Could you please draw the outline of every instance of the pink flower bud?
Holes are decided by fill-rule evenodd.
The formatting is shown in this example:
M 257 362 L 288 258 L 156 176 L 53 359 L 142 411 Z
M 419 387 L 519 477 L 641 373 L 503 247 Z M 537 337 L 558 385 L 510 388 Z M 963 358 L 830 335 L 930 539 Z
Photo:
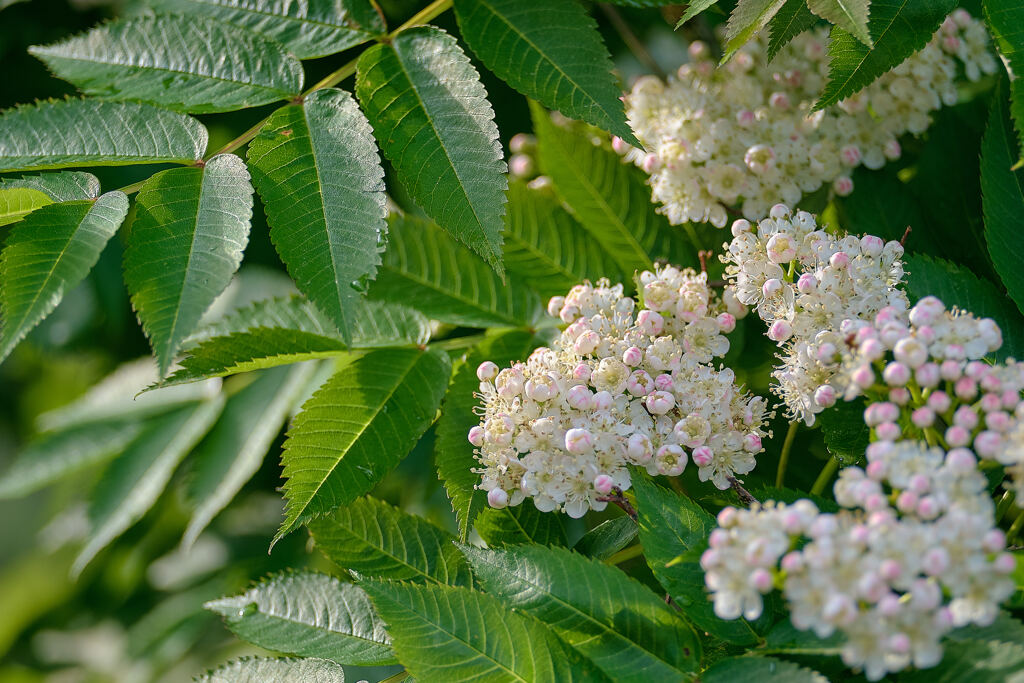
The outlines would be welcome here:
M 785 571 L 789 573 L 796 572 L 803 568 L 804 564 L 802 555 L 797 551 L 793 551 L 784 555 L 780 563 L 780 567 Z
M 1001 411 L 994 411 L 987 414 L 985 418 L 985 423 L 988 429 L 998 432 L 1005 432 L 1011 427 L 1011 419 L 1008 413 Z
M 932 388 L 938 385 L 940 379 L 939 366 L 933 362 L 928 362 L 915 369 L 915 379 L 922 388 Z
M 911 415 L 911 420 L 914 425 L 922 429 L 933 426 L 935 419 L 935 414 L 933 410 L 927 407 L 921 407 L 913 412 Z
M 976 412 L 970 407 L 965 405 L 958 408 L 954 414 L 953 419 L 954 424 L 958 425 L 968 430 L 972 430 L 979 424 L 979 418 Z
M 905 386 L 910 379 L 911 373 L 909 368 L 901 362 L 891 362 L 885 368 L 883 372 L 883 380 L 890 386 Z
M 854 188 L 854 184 L 851 178 L 847 176 L 838 176 L 833 182 L 833 189 L 838 196 L 845 197 L 852 193 Z
M 671 392 L 674 387 L 674 382 L 672 376 L 667 374 L 659 374 L 654 380 L 655 390 Z
M 903 491 L 898 497 L 896 503 L 897 508 L 904 513 L 910 513 L 915 510 L 919 502 L 919 497 L 913 491 Z
M 875 381 L 875 377 L 874 373 L 869 365 L 862 365 L 855 369 L 851 374 L 851 380 L 854 384 L 862 389 L 867 389 L 871 387 Z
M 589 382 L 592 372 L 591 367 L 585 363 L 581 363 L 574 368 L 573 373 L 573 378 L 578 381 L 585 382 Z
M 494 363 L 490 361 L 485 361 L 479 365 L 476 372 L 478 379 L 482 382 L 493 380 L 497 375 L 499 370 L 498 366 Z
M 718 564 L 719 557 L 719 553 L 715 550 L 708 548 L 701 554 L 700 561 L 701 568 L 706 571 L 714 567 Z
M 944 360 L 940 367 L 940 373 L 943 380 L 950 381 L 956 381 L 962 377 L 962 369 L 961 364 L 954 360 Z
M 929 395 L 926 402 L 928 407 L 935 411 L 937 413 L 945 413 L 950 407 L 952 402 L 950 398 L 945 392 L 939 391 L 935 391 Z
M 755 123 L 756 117 L 754 113 L 748 109 L 741 109 L 736 114 L 736 120 L 738 125 L 743 128 L 749 128 Z
M 967 473 L 973 471 L 977 464 L 977 460 L 974 455 L 969 449 L 961 447 L 955 447 L 947 453 L 945 462 L 954 472 L 963 473 Z
M 483 426 L 478 425 L 471 428 L 468 435 L 469 442 L 474 446 L 479 447 L 484 444 L 485 431 Z
M 693 450 L 692 455 L 693 462 L 700 467 L 704 467 L 710 465 L 713 461 L 714 458 L 712 450 L 706 446 L 700 446 Z
M 734 237 L 736 237 L 742 234 L 751 232 L 752 228 L 751 223 L 745 219 L 736 219 L 731 226 L 731 232 Z
M 645 402 L 647 409 L 651 414 L 658 415 L 662 415 L 666 413 L 675 406 L 675 398 L 673 394 L 665 391 L 654 391 L 646 397 Z
M 1017 564 L 1016 557 L 1010 553 L 1000 553 L 996 558 L 993 567 L 998 573 L 1005 574 L 1009 574 L 1015 571 Z
M 779 319 L 772 323 L 767 334 L 768 337 L 774 341 L 779 342 L 785 341 L 791 336 L 793 331 L 792 326 L 787 320 Z
M 1005 548 L 1006 538 L 1005 533 L 1001 530 L 997 528 L 991 530 L 986 533 L 983 539 L 982 544 L 983 549 L 987 552 L 999 552 Z
M 977 394 L 977 383 L 972 379 L 965 376 L 956 381 L 954 385 L 954 392 L 957 397 L 964 400 L 972 400 Z
M 645 309 L 640 312 L 637 317 L 636 322 L 638 328 L 641 333 L 650 336 L 655 336 L 660 335 L 664 327 L 664 318 L 657 312 Z
M 980 404 L 982 411 L 986 413 L 991 413 L 999 411 L 1002 407 L 1001 397 L 996 393 L 987 393 L 981 399 Z
M 608 494 L 611 490 L 613 488 L 614 482 L 611 476 L 605 474 L 601 474 L 596 477 L 593 483 L 595 489 L 599 494 L 604 495 Z
M 886 422 L 879 424 L 876 428 L 876 433 L 879 439 L 889 441 L 895 441 L 900 437 L 901 430 L 898 424 L 894 422 Z
M 762 293 L 765 298 L 771 298 L 783 289 L 783 283 L 778 278 L 772 278 L 767 280 L 766 280 L 762 286 Z
M 823 408 L 828 408 L 836 404 L 837 396 L 835 389 L 829 385 L 822 385 L 815 390 L 813 398 L 816 405 Z
M 708 542 L 711 549 L 719 549 L 724 547 L 728 544 L 729 538 L 728 532 L 721 528 L 716 528 L 709 534 Z
M 900 563 L 892 559 L 884 559 L 879 566 L 879 574 L 886 582 L 891 582 L 899 578 L 903 571 Z
M 917 514 L 924 519 L 929 520 L 935 518 L 939 513 L 940 509 L 938 504 L 935 499 L 929 496 L 926 496 L 919 501 L 917 508 Z
M 643 159 L 641 165 L 644 171 L 648 173 L 648 174 L 653 173 L 659 169 L 661 165 L 661 163 L 657 155 L 653 153 L 648 153 Z
M 772 574 L 763 568 L 756 568 L 749 574 L 749 580 L 751 587 L 763 594 L 767 594 L 772 590 L 773 584 Z
M 948 445 L 952 447 L 964 446 L 970 442 L 970 432 L 961 426 L 953 425 L 946 430 L 945 435 L 945 439 Z
M 575 385 L 569 389 L 566 395 L 566 401 L 569 406 L 577 410 L 585 411 L 590 409 L 592 405 L 592 395 L 589 389 L 583 385 Z
M 847 145 L 840 149 L 840 156 L 844 164 L 848 166 L 855 167 L 860 163 L 862 156 L 861 152 L 858 146 L 854 145 Z
M 600 343 L 600 336 L 593 330 L 587 330 L 577 337 L 573 345 L 574 351 L 581 355 L 587 355 L 593 352 Z
M 929 490 L 931 485 L 930 480 L 925 474 L 915 474 L 910 479 L 908 489 L 918 494 L 924 494 Z
M 860 347 L 860 353 L 868 361 L 873 362 L 883 357 L 886 351 L 884 344 L 876 338 L 871 338 L 863 341 Z
M 652 456 L 652 445 L 650 440 L 646 435 L 639 433 L 633 433 L 627 441 L 627 455 L 634 461 L 642 464 L 650 460 Z
M 637 346 L 632 346 L 623 351 L 622 361 L 626 366 L 634 367 L 640 364 L 643 358 L 643 352 Z
M 896 633 L 889 637 L 887 644 L 889 650 L 894 653 L 900 655 L 905 655 L 910 653 L 911 649 L 911 641 L 908 635 L 904 633 Z
M 911 401 L 911 395 L 908 389 L 904 387 L 894 387 L 889 390 L 888 395 L 889 401 L 900 406 L 905 406 Z
M 609 391 L 599 391 L 592 396 L 592 409 L 596 411 L 605 411 L 610 409 L 615 401 Z
M 744 436 L 743 441 L 743 448 L 745 452 L 756 453 L 762 451 L 762 441 L 759 435 L 750 433 Z
M 628 378 L 626 384 L 627 391 L 635 396 L 645 396 L 654 390 L 654 384 L 652 379 L 646 371 L 642 370 L 635 370 Z
M 738 512 L 736 508 L 730 506 L 722 509 L 716 517 L 717 526 L 724 528 L 728 528 L 734 525 L 738 518 Z
M 716 318 L 716 323 L 718 324 L 720 332 L 727 334 L 733 332 L 736 326 L 736 317 L 728 312 L 719 314 Z
M 565 435 L 565 449 L 569 452 L 575 454 L 581 454 L 590 452 L 593 449 L 594 441 L 593 435 L 588 430 L 581 428 L 572 428 L 567 431 Z
M 507 506 L 509 498 L 508 493 L 502 489 L 497 487 L 490 490 L 487 495 L 488 504 L 493 508 L 500 509 L 504 508 Z
M 798 279 L 797 286 L 798 291 L 804 294 L 809 294 L 816 290 L 818 282 L 815 276 L 811 273 L 802 273 Z
M 1003 444 L 1003 438 L 998 432 L 986 430 L 981 432 L 975 437 L 973 446 L 975 451 L 983 458 L 993 458 L 997 455 Z
M 869 478 L 875 481 L 880 481 L 885 478 L 887 468 L 885 462 L 881 460 L 877 460 L 868 464 L 865 469 L 865 472 Z

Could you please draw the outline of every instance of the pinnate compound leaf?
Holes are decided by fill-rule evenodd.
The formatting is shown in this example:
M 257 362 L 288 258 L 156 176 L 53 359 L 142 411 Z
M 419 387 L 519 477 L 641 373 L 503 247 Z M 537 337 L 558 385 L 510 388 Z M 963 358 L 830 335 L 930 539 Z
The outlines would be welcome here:
M 850 33 L 836 26 L 830 33 L 830 68 L 829 81 L 814 108 L 823 109 L 849 97 L 901 63 L 912 54 L 924 48 L 945 18 L 956 6 L 956 0 L 872 0 L 869 30 L 874 42 L 870 47 Z
M 601 683 L 610 680 L 590 662 L 565 645 L 544 624 L 511 611 L 495 597 L 460 587 L 368 581 L 362 584 L 388 627 L 394 650 L 416 680 L 425 683 L 451 683 L 465 681 L 511 682 L 544 681 Z
M 278 109 L 250 145 L 247 157 L 271 227 L 271 238 L 299 289 L 331 319 L 347 341 L 352 336 L 350 306 L 363 295 L 379 264 L 387 226 L 383 173 L 370 126 L 350 94 L 334 89 L 322 89 L 309 94 L 304 101 Z
M 1015 159 L 1024 159 L 1024 5 L 1014 0 L 984 0 L 982 4 L 987 26 L 1001 55 L 1008 63 L 1012 78 L 1010 85 L 1010 95 L 1011 99 L 1010 114 L 1014 122 L 1018 138 L 1017 142 L 1019 147 L 1014 155 Z
M 191 407 L 183 408 L 148 422 L 143 432 L 108 467 L 92 493 L 89 514 L 92 529 L 87 542 L 73 563 L 72 573 L 77 576 L 99 552 L 143 517 L 161 495 L 178 465 L 215 422 L 223 406 L 223 397 L 218 397 Z
M 36 209 L 54 203 L 49 195 L 39 190 L 30 188 L 10 188 L 0 187 L 0 227 L 17 222 Z
M 197 678 L 197 683 L 266 683 L 270 681 L 277 683 L 345 683 L 344 669 L 339 665 L 328 660 L 314 658 L 280 659 L 257 657 L 250 657 L 231 661 Z
M 72 201 L 82 199 L 96 199 L 100 193 L 100 182 L 95 176 L 89 173 L 74 171 L 59 172 L 25 176 L 18 178 L 10 178 L 0 179 L 0 189 L 22 188 L 38 190 L 47 195 L 54 202 Z
M 149 0 L 158 10 L 189 15 L 199 14 L 211 17 L 232 25 L 244 27 L 280 42 L 287 50 L 300 59 L 320 57 L 340 52 L 365 42 L 384 32 L 384 22 L 371 0 L 309 0 L 302 2 L 287 0 Z
M 857 38 L 861 43 L 870 48 L 873 44 L 868 28 L 868 18 L 871 4 L 870 0 L 806 0 L 807 7 L 813 13 Z
M 507 180 L 494 115 L 478 73 L 451 35 L 433 26 L 420 26 L 403 31 L 389 44 L 378 44 L 363 52 L 358 61 L 356 92 L 383 153 L 394 164 L 399 179 L 426 213 L 439 225 L 484 258 L 501 275 L 501 236 Z
M 161 376 L 165 375 L 185 339 L 194 331 L 206 310 L 229 283 L 242 258 L 242 253 L 247 243 L 253 204 L 252 189 L 244 162 L 234 154 L 215 156 L 202 167 L 178 168 L 161 172 L 148 179 L 139 193 L 124 258 L 125 279 L 135 309 L 154 350 Z
M 60 168 L 74 166 L 126 165 L 163 162 L 192 164 L 203 156 L 207 142 L 207 131 L 198 121 L 188 116 L 145 104 L 124 102 L 107 102 L 89 99 L 46 100 L 33 105 L 19 106 L 0 115 L 0 171 Z
M 813 27 L 817 23 L 818 19 L 808 8 L 806 0 L 786 0 L 785 4 L 781 7 L 769 23 L 769 41 L 767 51 L 769 61 L 773 60 L 780 50 L 797 36 Z
M 478 580 L 487 592 L 501 599 L 506 605 L 531 615 L 548 625 L 556 634 L 603 670 L 612 681 L 682 680 L 696 670 L 700 662 L 701 646 L 696 633 L 662 598 L 618 569 L 562 548 L 528 545 L 509 550 L 488 550 L 467 546 L 462 547 Z
M 3 250 L 0 254 L 0 313 L 2 317 L 2 330 L 0 334 L 0 361 L 7 357 L 20 340 L 56 307 L 65 293 L 81 282 L 96 263 L 104 247 L 120 226 L 128 212 L 128 198 L 122 193 L 115 190 L 95 200 L 82 200 L 50 204 L 34 211 L 8 230 Z
M 282 460 L 286 505 L 286 518 L 276 536 L 275 541 L 309 520 L 326 514 L 366 493 L 404 458 L 433 421 L 450 377 L 451 365 L 447 354 L 436 350 L 413 349 L 377 349 L 357 359 L 342 369 L 314 394 L 294 420 L 286 441 Z
M 103 24 L 85 33 L 51 45 L 30 47 L 29 52 L 46 63 L 57 76 L 74 84 L 86 94 L 106 99 L 144 101 L 179 111 L 198 113 L 229 111 L 284 99 L 301 92 L 303 75 L 301 63 L 277 42 L 255 32 L 198 15 L 165 15 L 125 18 Z
M 434 224 L 416 217 L 392 215 L 389 220 L 389 245 L 384 257 L 381 272 L 369 292 L 370 298 L 406 302 L 432 319 L 452 324 L 473 327 L 506 326 L 530 326 L 541 316 L 541 302 L 536 293 L 524 282 L 510 275 L 504 284 L 487 265 Z
M 311 522 L 309 527 L 317 546 L 329 559 L 340 567 L 361 576 L 425 583 L 472 586 L 472 576 L 469 564 L 456 547 L 452 535 L 422 518 L 404 512 L 378 499 L 366 496 L 338 509 L 328 516 Z
M 738 0 L 735 7 L 730 16 L 726 26 L 726 39 L 724 47 L 723 62 L 727 61 L 735 52 L 762 30 L 787 1 L 785 0 Z
M 576 0 L 548 0 L 542 3 L 522 2 L 518 0 L 456 0 L 455 10 L 462 37 L 487 68 L 520 92 L 550 109 L 556 109 L 570 118 L 582 120 L 620 137 L 634 145 L 639 145 L 627 123 L 621 99 L 621 90 L 612 71 L 611 59 L 598 31 L 596 23 Z
M 737 681 L 748 681 L 769 680 L 773 683 L 827 683 L 828 679 L 819 673 L 791 662 L 769 657 L 731 657 L 716 662 L 701 674 L 701 683 L 733 683 Z
M 307 657 L 317 657 L 347 664 L 367 666 L 394 663 L 395 659 L 383 624 L 363 590 L 357 586 L 320 573 L 305 572 L 276 574 L 260 582 L 243 594 L 207 602 L 203 607 L 221 615 L 227 625 L 239 638 L 271 651 Z
M 485 507 L 476 519 L 475 529 L 488 546 L 492 548 L 530 544 L 567 546 L 568 542 L 565 529 L 561 520 L 561 515 L 542 513 L 533 504 L 522 504 L 501 509 Z

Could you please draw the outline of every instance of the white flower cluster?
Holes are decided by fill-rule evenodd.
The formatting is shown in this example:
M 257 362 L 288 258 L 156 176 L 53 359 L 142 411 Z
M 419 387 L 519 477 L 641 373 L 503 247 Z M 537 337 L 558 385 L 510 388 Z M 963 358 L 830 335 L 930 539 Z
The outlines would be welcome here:
M 722 259 L 731 290 L 739 304 L 755 307 L 760 317 L 769 325 L 768 336 L 781 345 L 780 365 L 773 375 L 778 382 L 773 388 L 787 407 L 790 417 L 813 425 L 816 414 L 833 405 L 838 395 L 830 383 L 839 367 L 846 334 L 840 329 L 846 320 L 869 320 L 882 308 L 906 309 L 906 297 L 897 287 L 903 278 L 902 247 L 897 241 L 885 242 L 876 236 L 838 236 L 819 229 L 813 215 L 778 204 L 772 207 L 769 216 L 754 226 L 743 218 L 732 223 L 733 240 L 726 245 Z
M 986 490 L 986 482 L 971 451 L 959 447 L 948 451 L 911 441 L 896 443 L 880 441 L 868 447 L 866 468 L 844 468 L 833 490 L 842 509 L 834 514 L 823 513 L 808 499 L 790 505 L 769 503 L 746 510 L 724 508 L 701 561 L 717 615 L 726 619 L 758 617 L 763 609 L 762 596 L 780 587 L 787 601 L 793 626 L 825 638 L 838 631 L 845 637 L 840 655 L 847 666 L 862 669 L 870 681 L 912 665 L 923 668 L 937 665 L 942 657 L 941 638 L 953 628 L 969 624 L 989 625 L 997 615 L 999 604 L 1014 592 L 1014 583 L 1008 576 L 1016 567 L 1014 556 L 1005 552 L 1005 535 L 994 524 L 994 506 Z
M 724 228 L 727 207 L 739 207 L 750 221 L 763 217 L 771 205 L 780 200 L 791 204 L 829 182 L 840 196 L 854 190 L 849 174 L 859 164 L 874 170 L 902 154 L 898 138 L 907 132 L 919 134 L 928 128 L 930 112 L 957 101 L 955 82 L 958 62 L 970 81 L 995 72 L 997 63 L 988 49 L 988 37 L 983 25 L 961 9 L 953 13 L 924 48 L 856 94 L 837 105 L 811 113 L 828 77 L 826 28 L 815 29 L 799 35 L 769 63 L 766 32 L 740 49 L 725 67 L 716 69 L 706 44 L 692 43 L 690 51 L 693 61 L 680 67 L 677 78 L 665 83 L 654 77 L 640 78 L 626 98 L 628 121 L 647 151 L 632 148 L 618 139 L 612 141 L 617 150 L 649 172 L 653 198 L 672 223 L 703 220 Z
M 651 475 L 678 476 L 692 459 L 702 481 L 711 480 L 720 490 L 730 487 L 729 477 L 751 472 L 770 416 L 765 399 L 752 396 L 736 385 L 733 371 L 712 366 L 712 361 L 728 352 L 729 343 L 724 335 L 735 328 L 735 318 L 722 303 L 714 301 L 704 273 L 663 266 L 639 275 L 642 306 L 623 294 L 623 285 L 610 286 L 607 280 L 575 286 L 566 297 L 553 297 L 547 310 L 568 325 L 551 347 L 537 348 L 526 361 L 501 370 L 489 360 L 478 367 L 481 424 L 468 433 L 480 465 L 481 485 L 492 507 L 516 506 L 529 496 L 540 511 L 560 509 L 577 518 L 589 509 L 602 510 L 611 490 L 630 487 L 629 465 L 644 467 Z

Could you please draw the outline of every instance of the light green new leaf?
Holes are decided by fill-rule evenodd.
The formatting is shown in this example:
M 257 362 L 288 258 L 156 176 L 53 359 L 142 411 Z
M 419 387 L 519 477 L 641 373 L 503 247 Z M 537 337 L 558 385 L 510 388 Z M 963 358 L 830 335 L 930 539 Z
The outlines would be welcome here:
M 104 247 L 120 226 L 128 212 L 128 198 L 122 193 L 115 190 L 95 200 L 82 200 L 52 204 L 37 209 L 9 229 L 0 258 L 0 310 L 3 326 L 0 335 L 0 361 L 7 357 L 21 339 L 56 307 L 65 293 L 82 281 L 97 261 Z
M 485 681 L 493 683 L 545 681 L 598 683 L 610 680 L 588 660 L 566 646 L 544 624 L 511 611 L 496 598 L 467 588 L 368 581 L 362 584 L 384 621 L 392 638 L 393 649 L 415 679 L 424 683 L 457 683 L 465 681 Z
M 544 299 L 558 295 L 565 295 L 570 288 L 586 279 L 594 282 L 605 276 L 613 282 L 621 282 L 623 278 L 615 261 L 564 208 L 549 188 L 533 189 L 521 181 L 512 181 L 508 192 L 509 202 L 506 218 L 504 262 L 508 272 L 521 276 Z
M 485 507 L 477 518 L 474 527 L 482 539 L 491 548 L 528 544 L 567 546 L 568 542 L 561 515 L 540 512 L 531 502 L 501 509 Z
M 372 39 L 385 31 L 383 19 L 371 0 L 307 0 L 300 2 L 289 0 L 149 0 L 159 10 L 190 15 L 200 14 L 221 20 L 226 23 L 247 28 L 282 43 L 288 51 L 300 59 L 320 57 L 343 51 Z
M 197 683 L 266 683 L 270 681 L 277 683 L 345 683 L 344 671 L 341 666 L 331 661 L 313 658 L 289 659 L 277 659 L 252 657 L 234 660 L 196 679 Z
M 376 299 L 406 302 L 432 319 L 452 324 L 472 327 L 511 326 L 519 327 L 532 325 L 541 315 L 541 300 L 528 284 L 510 275 L 504 284 L 486 264 L 434 224 L 416 217 L 392 215 L 389 219 L 389 243 L 377 281 L 370 287 L 369 296 Z
M 365 292 L 378 267 L 387 229 L 383 172 L 369 125 L 350 94 L 334 89 L 322 89 L 308 95 L 303 102 L 283 107 L 273 114 L 249 148 L 248 157 L 254 181 L 265 207 L 274 245 L 298 286 L 335 324 L 347 341 L 352 337 L 351 307 Z
M 433 421 L 447 385 L 451 370 L 450 360 L 445 353 L 435 350 L 422 351 L 415 349 L 379 349 L 366 354 L 342 369 L 314 394 L 294 420 L 285 443 L 282 460 L 287 517 L 275 537 L 275 542 L 301 524 L 351 502 L 367 492 L 404 458 Z
M 455 546 L 455 538 L 449 533 L 420 517 L 406 513 L 378 499 L 366 496 L 340 508 L 328 516 L 311 522 L 309 527 L 318 548 L 335 564 L 360 576 L 449 585 L 472 586 L 472 574 L 466 559 Z
M 479 466 L 474 456 L 474 448 L 468 441 L 468 431 L 480 421 L 472 409 L 479 403 L 474 394 L 480 388 L 476 370 L 481 361 L 490 360 L 503 367 L 514 361 L 523 360 L 542 342 L 529 332 L 513 331 L 486 340 L 468 355 L 465 363 L 458 368 L 447 394 L 442 413 L 437 425 L 434 455 L 438 470 L 438 477 L 443 481 L 457 519 L 463 543 L 478 514 L 486 508 L 486 493 L 476 488 L 481 478 L 471 470 Z
M 1001 82 L 994 93 L 989 121 L 982 144 L 981 180 L 986 242 L 994 266 L 1009 294 L 1020 310 L 1024 313 L 1024 242 L 1021 238 L 1021 220 L 1024 215 L 1024 171 L 1010 169 L 1018 159 L 1018 147 L 1010 117 L 1005 82 Z
M 39 190 L 28 188 L 6 188 L 0 187 L 0 226 L 6 225 L 17 222 L 36 209 L 54 202 L 46 193 Z
M 389 44 L 378 44 L 363 52 L 358 61 L 356 92 L 385 156 L 394 164 L 399 179 L 419 205 L 441 226 L 488 261 L 501 275 L 501 236 L 507 180 L 494 115 L 478 73 L 451 35 L 433 26 L 420 26 L 403 31 Z
M 87 99 L 66 99 L 45 101 L 13 108 L 0 115 L 0 171 L 60 168 L 74 166 L 128 165 L 154 162 L 193 163 L 202 157 L 207 145 L 207 131 L 199 122 L 190 117 L 146 104 L 109 102 Z
M 215 156 L 202 167 L 172 169 L 158 173 L 146 181 L 139 193 L 124 258 L 125 279 L 134 307 L 154 350 L 161 376 L 165 375 L 185 339 L 194 331 L 206 310 L 229 283 L 242 258 L 242 253 L 247 243 L 253 204 L 252 189 L 244 162 L 233 154 Z
M 148 422 L 146 428 L 108 468 L 92 493 L 89 514 L 92 529 L 87 542 L 73 563 L 72 574 L 77 576 L 99 552 L 143 517 L 161 495 L 178 465 L 215 422 L 223 406 L 223 397 L 200 403 L 194 407 L 184 408 Z
M 394 663 L 395 659 L 383 624 L 363 590 L 357 586 L 320 573 L 306 571 L 298 573 L 281 573 L 263 580 L 241 595 L 209 601 L 203 607 L 221 615 L 228 627 L 239 638 L 271 651 L 307 657 L 317 657 L 347 664 L 368 666 Z
M 870 0 L 806 0 L 807 8 L 815 14 L 852 35 L 869 48 L 872 46 L 872 41 L 868 28 L 868 18 L 870 10 Z
M 702 683 L 735 683 L 739 681 L 771 681 L 771 683 L 828 683 L 828 679 L 819 673 L 791 662 L 769 657 L 730 657 L 716 662 L 701 674 L 700 679 Z
M 852 34 L 838 27 L 831 29 L 829 46 L 830 60 L 829 81 L 814 108 L 821 109 L 837 103 L 861 90 L 883 74 L 889 71 L 926 45 L 945 18 L 956 6 L 956 0 L 872 0 L 869 28 L 874 44 L 870 48 Z
M 1010 94 L 1011 100 L 1010 113 L 1015 124 L 1019 146 L 1014 155 L 1015 159 L 1024 159 L 1024 102 L 1024 5 L 1014 0 L 983 0 L 982 5 L 987 26 L 1001 55 L 1008 63 L 1012 79 L 1010 83 Z
M 316 370 L 316 363 L 303 363 L 290 368 L 280 367 L 267 370 L 229 398 L 217 423 L 195 450 L 189 496 L 197 504 L 184 534 L 182 544 L 187 549 L 219 512 L 223 510 L 260 467 L 272 443 L 284 425 L 286 419 Z
M 163 15 L 126 18 L 103 24 L 85 33 L 51 45 L 30 47 L 29 52 L 43 61 L 57 76 L 74 84 L 86 94 L 106 99 L 144 101 L 179 111 L 201 113 L 229 111 L 263 104 L 297 95 L 302 89 L 303 74 L 300 62 L 275 41 L 255 32 L 198 15 Z
M 75 427 L 59 432 L 45 435 L 29 443 L 19 454 L 16 460 L 0 479 L 0 499 L 9 499 L 22 497 L 53 483 L 68 475 L 105 463 L 121 452 L 141 431 L 140 423 L 110 421 Z
M 764 28 L 785 3 L 787 0 L 738 0 L 735 7 L 730 16 L 726 26 L 726 40 L 724 48 L 723 64 L 740 48 L 750 40 L 757 33 Z
M 699 667 L 701 646 L 696 633 L 662 598 L 618 569 L 562 548 L 527 545 L 510 550 L 487 550 L 465 545 L 462 549 L 484 589 L 514 609 L 524 611 L 546 624 L 567 643 L 593 662 L 614 681 L 645 683 L 651 681 L 684 679 Z
M 456 0 L 454 7 L 462 37 L 487 68 L 524 95 L 571 118 L 587 122 L 622 138 L 631 144 L 639 146 L 626 120 L 619 86 L 613 73 L 611 58 L 594 21 L 576 0 L 548 0 L 542 3 L 522 2 L 518 0 Z
M 797 36 L 813 27 L 818 21 L 817 17 L 808 9 L 806 0 L 786 0 L 785 4 L 781 7 L 769 23 L 769 41 L 767 51 L 769 61 L 773 60 L 782 48 L 790 42 Z

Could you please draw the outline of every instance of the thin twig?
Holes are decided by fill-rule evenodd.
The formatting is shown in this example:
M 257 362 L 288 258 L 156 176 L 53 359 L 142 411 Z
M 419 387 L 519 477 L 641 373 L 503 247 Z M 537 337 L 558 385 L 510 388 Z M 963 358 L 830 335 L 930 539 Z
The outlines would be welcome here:
M 912 227 L 908 225 L 906 228 L 904 233 L 899 242 L 901 246 L 905 246 L 905 243 L 909 236 L 912 231 Z
M 732 487 L 736 492 L 741 502 L 748 506 L 759 502 L 756 498 L 745 489 L 736 478 L 731 476 L 726 478 Z
M 790 423 L 782 448 L 775 483 L 776 487 L 783 487 L 788 462 L 793 443 L 800 423 L 795 421 Z
M 634 522 L 638 521 L 638 516 L 636 510 L 623 494 L 622 490 L 615 486 L 606 496 L 596 499 L 600 501 L 610 502 L 621 508 Z
M 597 3 L 600 8 L 630 50 L 639 61 L 653 73 L 663 80 L 667 80 L 667 75 L 626 22 L 616 8 L 607 3 Z

